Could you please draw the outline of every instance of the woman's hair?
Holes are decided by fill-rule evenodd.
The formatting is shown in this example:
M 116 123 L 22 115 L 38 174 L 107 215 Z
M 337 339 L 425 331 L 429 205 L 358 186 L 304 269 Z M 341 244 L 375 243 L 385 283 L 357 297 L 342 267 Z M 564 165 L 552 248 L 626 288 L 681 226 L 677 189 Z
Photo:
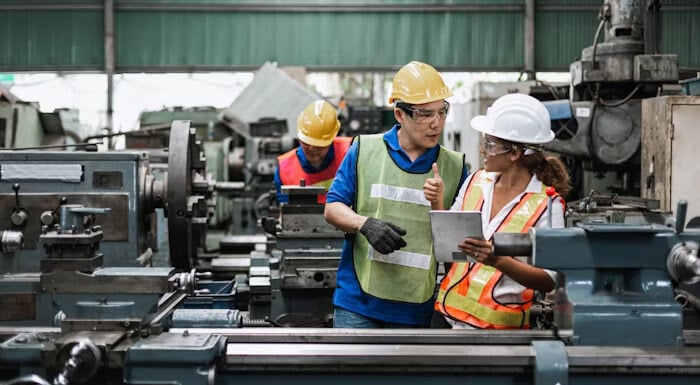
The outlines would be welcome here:
M 541 151 L 535 151 L 535 154 L 525 155 L 521 156 L 518 162 L 524 166 L 547 186 L 554 187 L 558 194 L 564 197 L 568 195 L 571 189 L 570 178 L 566 167 L 558 157 L 550 155 L 546 155 Z

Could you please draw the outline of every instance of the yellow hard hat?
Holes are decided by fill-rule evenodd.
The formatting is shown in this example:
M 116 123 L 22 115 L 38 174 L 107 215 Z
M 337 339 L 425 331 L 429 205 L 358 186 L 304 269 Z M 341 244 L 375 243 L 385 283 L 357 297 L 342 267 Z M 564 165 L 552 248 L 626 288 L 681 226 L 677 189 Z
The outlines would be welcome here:
M 422 104 L 444 99 L 453 95 L 444 82 L 442 78 L 435 68 L 425 63 L 416 61 L 412 61 L 400 69 L 396 74 L 393 80 L 392 92 L 389 99 L 390 104 L 398 100 L 410 104 Z
M 297 122 L 297 131 L 299 140 L 309 145 L 320 147 L 325 147 L 330 145 L 338 132 L 340 125 L 335 108 L 327 102 L 322 100 L 318 100 L 310 104 L 299 114 Z

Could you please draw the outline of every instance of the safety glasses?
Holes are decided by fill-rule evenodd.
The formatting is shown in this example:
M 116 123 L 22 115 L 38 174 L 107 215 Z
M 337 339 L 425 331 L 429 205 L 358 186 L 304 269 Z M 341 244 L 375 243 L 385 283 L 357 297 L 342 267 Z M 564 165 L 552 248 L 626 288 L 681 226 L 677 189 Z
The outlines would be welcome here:
M 449 112 L 450 104 L 445 100 L 443 108 L 436 110 L 432 110 L 418 109 L 414 108 L 407 104 L 403 103 L 397 103 L 397 107 L 403 110 L 417 123 L 422 124 L 431 122 L 435 119 L 436 115 L 440 121 L 445 120 Z
M 486 155 L 491 156 L 496 156 L 507 153 L 514 149 L 514 146 L 511 144 L 499 142 L 495 142 L 490 140 L 484 135 L 482 135 L 483 141 L 483 145 Z

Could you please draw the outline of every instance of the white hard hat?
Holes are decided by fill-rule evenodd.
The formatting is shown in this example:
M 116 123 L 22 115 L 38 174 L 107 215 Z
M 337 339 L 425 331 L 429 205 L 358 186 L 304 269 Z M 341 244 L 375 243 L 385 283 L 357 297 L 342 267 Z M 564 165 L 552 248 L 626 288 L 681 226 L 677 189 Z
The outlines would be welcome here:
M 471 121 L 471 126 L 479 132 L 512 142 L 528 144 L 541 144 L 549 142 L 554 139 L 555 135 L 551 128 L 550 116 L 545 106 L 538 100 L 528 95 L 522 94 L 508 94 L 497 99 L 487 111 L 486 115 L 475 116 Z

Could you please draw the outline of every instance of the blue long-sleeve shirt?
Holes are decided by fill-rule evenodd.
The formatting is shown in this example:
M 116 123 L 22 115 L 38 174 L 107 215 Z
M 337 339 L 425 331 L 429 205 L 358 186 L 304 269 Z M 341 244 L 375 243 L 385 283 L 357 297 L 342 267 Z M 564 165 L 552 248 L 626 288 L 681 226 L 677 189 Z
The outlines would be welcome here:
M 336 278 L 337 287 L 334 294 L 334 305 L 365 316 L 383 321 L 418 326 L 427 326 L 430 322 L 434 301 L 433 299 L 421 304 L 403 303 L 379 299 L 363 292 L 358 281 L 354 268 L 353 257 L 353 244 L 351 239 L 346 239 L 343 246 L 339 268 Z M 355 204 L 356 189 L 358 148 L 356 140 L 348 150 L 327 195 L 327 203 L 340 202 L 351 207 Z M 407 172 L 416 173 L 425 173 L 430 171 L 439 154 L 439 146 L 433 147 L 412 162 L 407 154 L 401 147 L 398 140 L 399 124 L 395 126 L 384 134 L 383 138 L 386 143 L 389 154 L 398 167 Z M 461 187 L 468 175 L 465 166 L 459 185 Z

